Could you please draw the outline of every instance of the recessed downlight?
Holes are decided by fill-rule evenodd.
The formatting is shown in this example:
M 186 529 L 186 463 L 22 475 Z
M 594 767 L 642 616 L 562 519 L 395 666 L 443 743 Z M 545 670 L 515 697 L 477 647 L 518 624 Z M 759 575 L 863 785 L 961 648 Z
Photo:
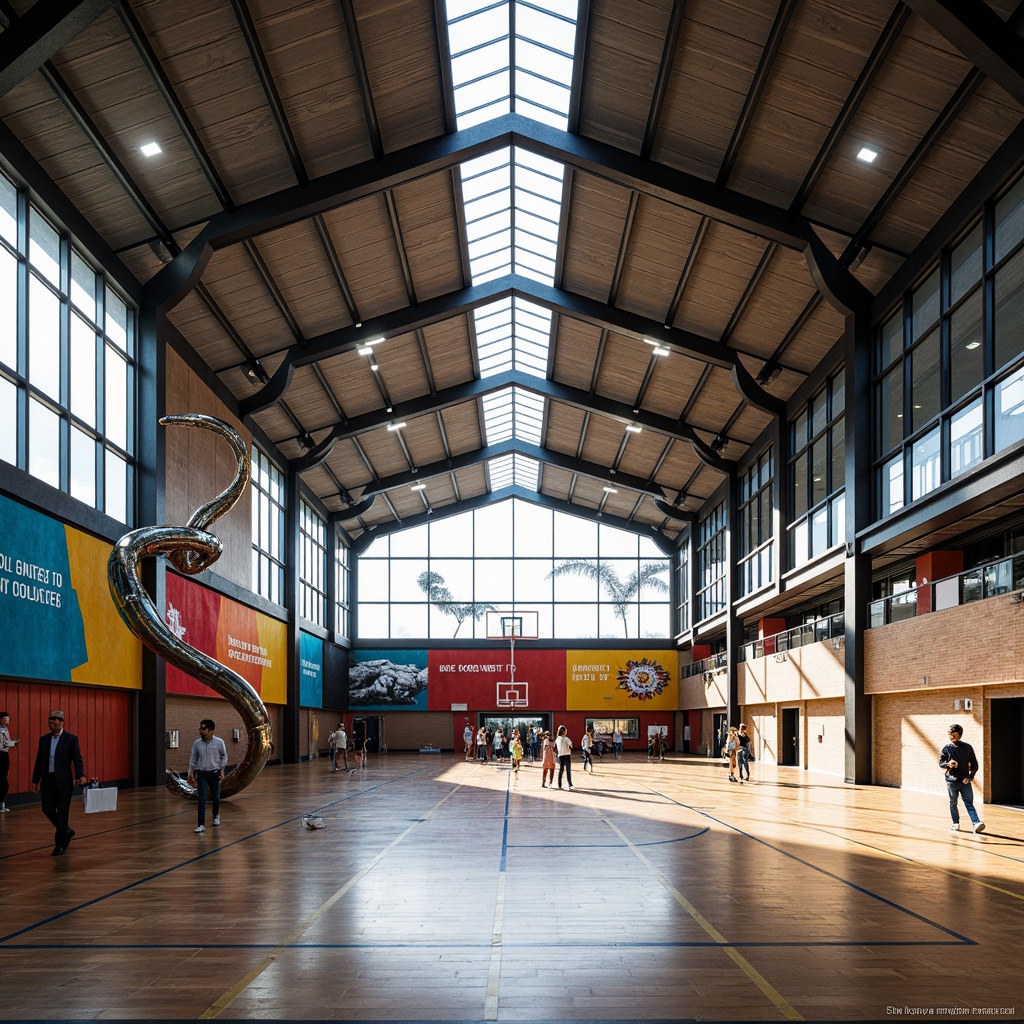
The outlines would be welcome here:
M 879 155 L 879 151 L 868 146 L 864 146 L 859 151 L 856 158 L 861 162 L 868 164 L 872 164 Z
M 139 147 L 141 153 L 148 158 L 154 157 L 162 152 L 161 146 L 155 141 L 149 141 Z

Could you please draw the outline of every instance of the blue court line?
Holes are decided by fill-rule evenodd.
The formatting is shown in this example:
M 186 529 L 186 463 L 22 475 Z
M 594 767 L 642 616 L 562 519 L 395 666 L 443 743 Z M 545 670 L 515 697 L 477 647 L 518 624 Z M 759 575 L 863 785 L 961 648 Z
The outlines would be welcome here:
M 963 944 L 976 945 L 978 942 L 872 891 L 770 843 L 708 813 L 651 788 L 651 792 L 676 805 L 695 812 L 739 834 L 834 880 L 866 896 L 924 923 L 953 937 Z
M 280 943 L 144 943 L 37 944 L 23 943 L 5 945 L 4 950 L 32 951 L 159 950 L 272 950 L 280 948 Z M 862 941 L 850 940 L 790 941 L 738 941 L 727 943 L 731 948 L 823 948 L 960 947 L 964 943 L 951 939 L 946 940 L 880 940 Z M 349 943 L 299 942 L 290 944 L 288 949 L 332 949 L 371 950 L 408 949 L 489 950 L 494 945 L 489 941 L 473 943 L 462 941 L 446 942 L 373 942 Z M 610 940 L 606 942 L 573 942 L 574 949 L 647 949 L 702 948 L 720 950 L 723 944 L 711 940 L 675 941 L 628 941 Z M 550 945 L 537 942 L 503 942 L 502 946 L 520 949 L 550 949 Z
M 104 894 L 55 914 L 47 918 L 0 937 L 0 946 L 7 948 L 18 948 L 5 945 L 12 939 L 59 920 L 74 913 L 145 884 L 164 875 L 196 863 L 241 843 L 301 820 L 309 812 L 305 812 L 221 845 L 216 848 L 156 872 Z M 419 769 L 393 778 L 338 799 L 322 806 L 327 808 L 375 791 L 379 789 L 413 775 L 421 773 L 425 769 Z M 48 948 L 43 945 L 37 948 Z

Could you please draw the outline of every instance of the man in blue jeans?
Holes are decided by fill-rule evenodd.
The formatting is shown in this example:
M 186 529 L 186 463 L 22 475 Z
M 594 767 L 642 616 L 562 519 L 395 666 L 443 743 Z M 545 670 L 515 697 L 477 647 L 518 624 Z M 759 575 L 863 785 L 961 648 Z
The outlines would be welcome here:
M 200 738 L 193 743 L 190 758 L 188 782 L 196 785 L 198 801 L 198 826 L 194 831 L 198 833 L 205 833 L 205 816 L 208 791 L 212 800 L 213 808 L 213 826 L 219 826 L 220 790 L 228 757 L 224 741 L 214 735 L 215 724 L 212 720 L 204 719 L 199 724 Z
M 955 832 L 959 831 L 959 817 L 958 798 L 962 798 L 975 833 L 982 833 L 985 829 L 985 824 L 980 819 L 973 803 L 973 790 L 972 781 L 979 768 L 979 764 L 972 746 L 962 741 L 963 727 L 954 723 L 949 727 L 948 734 L 950 741 L 942 749 L 939 759 L 939 766 L 945 770 L 945 778 L 948 790 L 952 823 L 950 831 Z

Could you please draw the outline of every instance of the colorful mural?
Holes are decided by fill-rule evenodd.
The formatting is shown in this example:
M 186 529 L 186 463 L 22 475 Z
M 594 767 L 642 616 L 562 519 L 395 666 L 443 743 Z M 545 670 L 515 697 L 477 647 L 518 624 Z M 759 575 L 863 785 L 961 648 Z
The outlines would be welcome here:
M 571 710 L 648 711 L 675 710 L 678 706 L 678 677 L 675 653 L 667 651 L 606 650 L 571 650 L 566 652 L 566 708 Z
M 141 644 L 123 624 L 108 593 L 106 564 L 112 546 L 9 499 L 0 496 L 0 615 L 7 636 L 21 638 L 22 643 L 9 643 L 0 648 L 0 675 L 18 678 L 109 686 L 130 689 L 141 688 Z
M 507 644 L 495 645 L 493 649 L 431 651 L 429 657 L 430 684 L 428 706 L 430 710 L 450 710 L 453 703 L 466 703 L 470 709 L 483 710 L 511 708 L 545 710 L 564 707 L 565 697 L 565 652 L 561 650 L 532 649 L 522 642 L 516 646 L 514 681 L 510 663 L 510 651 Z
M 174 573 L 167 572 L 165 622 L 182 640 L 231 668 L 250 683 L 266 703 L 285 704 L 287 699 L 287 673 L 286 668 L 287 628 L 285 623 L 267 616 Z M 168 663 L 166 670 L 166 693 L 214 697 L 213 690 Z
M 352 650 L 349 669 L 349 707 L 353 710 L 427 710 L 427 654 L 425 650 Z
M 300 705 L 304 707 L 323 708 L 323 676 L 324 644 L 323 640 L 304 632 L 300 632 Z

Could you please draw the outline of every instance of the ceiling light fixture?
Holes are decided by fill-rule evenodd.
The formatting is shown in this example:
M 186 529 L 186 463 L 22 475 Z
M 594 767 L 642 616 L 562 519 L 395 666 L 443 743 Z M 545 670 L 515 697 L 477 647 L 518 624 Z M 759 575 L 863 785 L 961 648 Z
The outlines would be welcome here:
M 981 346 L 981 342 L 977 340 L 970 341 L 965 347 L 967 350 L 972 351 Z
M 420 483 L 415 485 L 411 486 L 411 490 L 416 492 L 422 491 L 426 489 L 426 484 Z
M 302 446 L 307 451 L 312 450 L 315 446 L 315 442 L 309 432 L 305 432 L 299 435 L 296 439 L 300 446 Z
M 760 371 L 755 378 L 756 383 L 762 387 L 769 388 L 777 381 L 783 369 L 775 362 L 768 360 L 763 365 Z
M 633 433 L 638 434 L 642 432 L 642 427 L 638 425 L 632 424 L 626 424 L 625 431 Z
M 712 441 L 710 445 L 711 450 L 716 454 L 720 454 L 729 444 L 729 439 L 720 433 Z
M 269 383 L 269 376 L 257 357 L 249 360 L 245 363 L 243 368 L 245 375 L 250 382 L 264 384 Z
M 653 347 L 654 354 L 660 356 L 666 356 L 670 354 L 670 349 L 658 341 L 645 338 L 644 343 Z
M 141 153 L 148 158 L 154 157 L 162 152 L 161 146 L 155 141 L 151 141 L 144 144 L 139 147 Z
M 379 371 L 379 365 L 375 362 L 371 362 L 370 367 L 371 371 L 375 372 Z
M 611 494 L 616 494 L 619 492 L 616 488 L 608 486 L 603 487 L 604 492 Z
M 372 348 L 369 346 L 362 346 L 357 349 L 357 354 L 363 356 L 367 356 L 372 355 Z
M 858 161 L 868 164 L 872 164 L 879 155 L 879 151 L 867 146 L 863 146 L 859 151 L 856 157 Z
M 401 429 L 407 426 L 406 421 L 402 421 L 394 424 L 388 424 L 387 429 L 389 431 L 396 431 Z

